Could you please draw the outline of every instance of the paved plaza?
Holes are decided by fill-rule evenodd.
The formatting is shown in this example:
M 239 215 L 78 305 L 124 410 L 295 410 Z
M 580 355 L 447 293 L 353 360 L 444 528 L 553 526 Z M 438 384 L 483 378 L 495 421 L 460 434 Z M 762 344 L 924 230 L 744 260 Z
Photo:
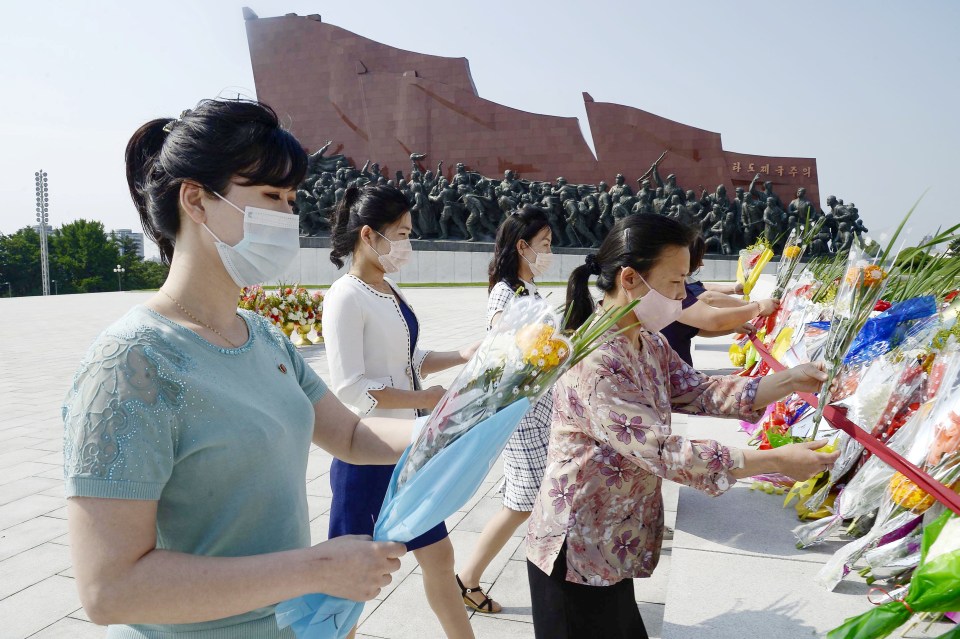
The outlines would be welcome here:
M 80 605 L 73 579 L 63 490 L 61 402 L 84 351 L 97 334 L 131 306 L 149 298 L 149 293 L 105 293 L 73 296 L 0 299 L 0 639 L 101 638 L 106 630 L 89 622 Z M 781 509 L 782 497 L 753 492 L 744 481 L 717 500 L 665 481 L 665 496 L 668 524 L 676 526 L 676 540 L 667 543 L 653 578 L 636 581 L 637 600 L 651 636 L 665 639 L 762 637 L 766 639 L 820 636 L 849 616 L 868 610 L 867 585 L 851 578 L 830 594 L 814 584 L 813 577 L 841 542 L 837 539 L 815 549 L 797 551 L 790 531 L 798 524 L 793 510 Z M 421 575 L 411 553 L 407 555 L 391 586 L 366 606 L 359 631 L 361 637 L 388 639 L 441 638 L 440 628 L 424 598 Z M 425 348 L 451 349 L 483 336 L 486 293 L 484 288 L 406 289 L 422 321 L 421 342 Z M 502 615 L 473 615 L 472 624 L 479 639 L 534 637 L 522 539 L 519 532 L 489 567 L 483 584 L 504 607 Z M 447 522 L 458 558 L 468 556 L 486 521 L 501 507 L 496 490 L 503 471 L 498 463 L 474 498 Z M 332 457 L 318 449 L 312 449 L 306 478 L 313 542 L 326 538 L 331 496 L 328 473 Z M 695 436 L 711 436 L 736 445 L 746 442 L 733 421 L 675 416 L 676 430 Z M 728 341 L 699 340 L 694 356 L 697 366 L 711 370 L 729 366 L 725 353 Z M 329 379 L 323 346 L 302 348 L 305 357 L 324 379 Z M 907 637 L 936 637 L 949 627 L 940 625 L 933 628 L 915 627 Z M 456 371 L 430 378 L 430 383 L 449 384 Z M 552 298 L 559 302 L 564 292 L 553 288 Z

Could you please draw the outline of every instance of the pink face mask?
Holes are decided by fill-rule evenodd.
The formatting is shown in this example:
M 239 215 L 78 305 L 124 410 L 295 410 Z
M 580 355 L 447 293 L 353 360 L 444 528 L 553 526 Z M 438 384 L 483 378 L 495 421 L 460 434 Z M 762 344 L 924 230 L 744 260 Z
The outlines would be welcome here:
M 681 300 L 677 300 L 666 297 L 653 288 L 641 276 L 641 280 L 648 286 L 649 291 L 641 298 L 633 310 L 644 329 L 653 332 L 658 332 L 678 319 L 683 309 Z

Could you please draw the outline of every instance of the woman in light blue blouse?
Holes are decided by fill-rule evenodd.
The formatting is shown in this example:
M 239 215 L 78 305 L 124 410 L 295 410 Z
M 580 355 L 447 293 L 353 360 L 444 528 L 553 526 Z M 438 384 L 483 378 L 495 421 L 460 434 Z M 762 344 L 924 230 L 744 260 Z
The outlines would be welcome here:
M 359 600 L 372 599 L 390 580 L 405 550 L 402 544 L 371 542 L 368 537 L 342 537 L 311 547 L 305 487 L 307 456 L 311 442 L 354 464 L 394 464 L 410 440 L 412 420 L 360 419 L 341 404 L 283 336 L 258 315 L 237 310 L 238 288 L 279 278 L 299 251 L 298 217 L 291 212 L 296 188 L 306 171 L 306 153 L 269 107 L 252 101 L 206 101 L 177 119 L 156 119 L 142 126 L 129 142 L 126 153 L 128 185 L 147 235 L 159 245 L 162 259 L 171 265 L 168 279 L 154 298 L 132 309 L 96 339 L 79 370 L 64 404 L 66 481 L 71 544 L 80 598 L 92 622 L 109 625 L 108 638 L 236 638 L 293 637 L 276 627 L 275 603 L 313 591 Z

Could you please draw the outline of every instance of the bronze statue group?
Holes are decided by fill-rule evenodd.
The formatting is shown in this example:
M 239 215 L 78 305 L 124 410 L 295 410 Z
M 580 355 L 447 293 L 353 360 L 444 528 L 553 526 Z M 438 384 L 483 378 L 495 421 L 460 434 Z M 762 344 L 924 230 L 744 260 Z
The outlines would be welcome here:
M 325 156 L 329 143 L 311 156 L 307 176 L 297 191 L 296 207 L 301 219 L 301 234 L 309 236 L 329 235 L 331 215 L 349 186 L 362 186 L 369 183 L 395 185 L 407 198 L 413 218 L 413 239 L 491 241 L 505 217 L 522 206 L 540 207 L 548 217 L 555 247 L 597 248 L 616 220 L 640 213 L 658 213 L 698 229 L 706 241 L 707 253 L 733 255 L 764 237 L 779 249 L 791 231 L 811 224 L 820 226 L 808 249 L 808 256 L 825 255 L 845 250 L 867 230 L 854 203 L 847 205 L 833 195 L 828 197 L 826 212 L 806 198 L 805 188 L 798 188 L 794 199 L 785 205 L 769 180 L 760 185 L 760 174 L 756 175 L 747 188 L 737 187 L 732 199 L 722 183 L 712 193 L 681 188 L 674 173 L 662 178 L 657 168 L 666 153 L 638 180 L 635 191 L 619 173 L 610 187 L 604 180 L 596 184 L 572 184 L 560 176 L 553 182 L 520 180 L 512 169 L 497 180 L 469 170 L 459 162 L 448 179 L 441 160 L 433 170 L 423 168 L 423 154 L 412 153 L 409 175 L 398 170 L 393 177 L 382 174 L 379 164 L 368 161 L 360 168 L 351 165 L 344 155 Z

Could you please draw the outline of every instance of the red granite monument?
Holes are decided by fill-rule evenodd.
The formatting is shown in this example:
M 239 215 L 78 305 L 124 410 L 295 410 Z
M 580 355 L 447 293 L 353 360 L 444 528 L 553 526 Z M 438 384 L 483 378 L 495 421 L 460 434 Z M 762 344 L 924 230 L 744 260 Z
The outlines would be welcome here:
M 344 153 L 357 167 L 368 160 L 379 162 L 384 175 L 409 171 L 411 152 L 427 153 L 426 166 L 444 159 L 446 172 L 452 172 L 454 164 L 462 161 L 469 169 L 494 178 L 511 168 L 524 179 L 552 181 L 561 176 L 574 183 L 612 182 L 615 175 L 622 172 L 631 186 L 665 150 L 669 152 L 659 168 L 660 176 L 675 173 L 682 188 L 711 191 L 723 183 L 731 195 L 736 186 L 746 187 L 758 172 L 786 202 L 792 199 L 797 187 L 806 187 L 808 200 L 819 204 L 818 174 L 815 158 L 761 156 L 724 150 L 720 134 L 689 126 L 633 107 L 595 101 L 587 92 L 583 96 L 596 151 L 595 158 L 582 134 L 576 118 L 529 113 L 481 98 L 474 86 L 467 59 L 441 57 L 407 51 L 379 43 L 322 21 L 319 15 L 260 18 L 245 9 L 247 35 L 258 98 L 273 106 L 311 152 L 332 139 L 331 153 Z

